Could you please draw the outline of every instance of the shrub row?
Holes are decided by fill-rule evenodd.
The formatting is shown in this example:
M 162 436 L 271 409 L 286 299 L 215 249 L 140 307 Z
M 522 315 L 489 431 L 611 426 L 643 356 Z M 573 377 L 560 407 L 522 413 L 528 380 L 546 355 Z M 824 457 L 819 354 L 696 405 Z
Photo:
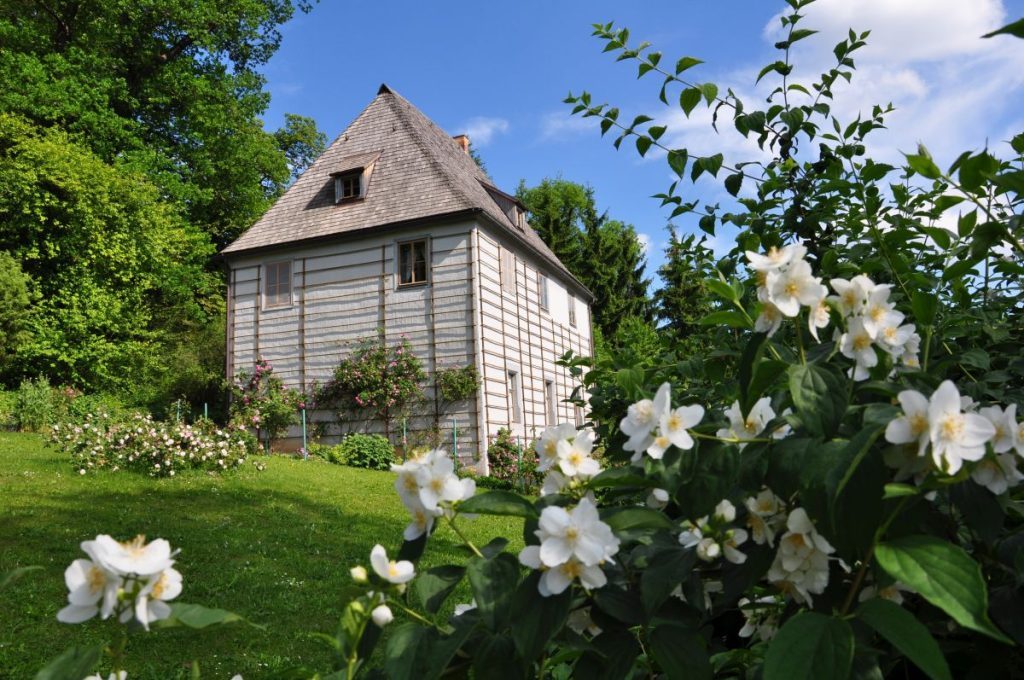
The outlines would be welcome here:
M 139 471 L 155 477 L 174 476 L 178 471 L 190 469 L 213 470 L 230 470 L 243 464 L 257 449 L 257 441 L 249 432 L 236 428 L 220 428 L 208 420 L 192 424 L 156 421 L 149 415 L 135 413 L 122 417 L 103 412 L 98 414 L 87 414 L 81 423 L 69 423 L 54 425 L 51 431 L 51 443 L 70 456 L 76 469 L 82 474 L 101 469 Z

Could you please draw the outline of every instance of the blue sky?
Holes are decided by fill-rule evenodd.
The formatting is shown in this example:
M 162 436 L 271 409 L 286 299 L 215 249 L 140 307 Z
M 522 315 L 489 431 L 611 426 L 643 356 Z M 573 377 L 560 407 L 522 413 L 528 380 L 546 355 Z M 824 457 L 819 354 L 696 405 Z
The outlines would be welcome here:
M 635 62 L 616 62 L 591 35 L 591 23 L 612 21 L 630 29 L 633 41 L 649 40 L 670 65 L 686 54 L 706 61 L 688 75 L 731 88 L 757 106 L 769 90 L 753 85 L 760 66 L 776 58 L 774 29 L 785 3 L 762 0 L 677 0 L 673 2 L 406 2 L 353 3 L 325 0 L 308 15 L 299 15 L 283 28 L 284 44 L 265 69 L 272 98 L 266 127 L 278 128 L 286 111 L 311 116 L 332 140 L 387 83 L 451 134 L 468 132 L 497 184 L 512 192 L 521 178 L 530 185 L 556 175 L 593 186 L 599 207 L 635 226 L 649 246 L 649 275 L 661 264 L 668 214 L 650 195 L 665 190 L 672 178 L 663 157 L 640 158 L 630 144 L 617 151 L 599 133 L 596 120 L 569 117 L 569 107 L 561 103 L 568 91 L 590 90 L 596 100 L 619 106 L 624 117 L 645 113 L 670 126 L 664 141 L 698 152 L 724 151 L 727 160 L 756 160 L 757 148 L 726 127 L 720 137 L 710 128 L 710 114 L 699 110 L 690 120 L 656 100 L 660 82 L 650 76 L 637 81 Z M 822 33 L 804 41 L 795 56 L 796 74 L 811 77 L 830 64 L 831 48 L 850 28 L 874 31 L 860 57 L 854 84 L 839 90 L 835 107 L 844 120 L 852 120 L 860 108 L 891 101 L 898 107 L 887 132 L 877 135 L 872 155 L 891 161 L 923 141 L 947 165 L 961 150 L 997 144 L 1024 129 L 1024 41 L 1006 37 L 980 41 L 980 35 L 1024 15 L 1024 0 L 822 0 L 809 7 L 803 24 Z M 725 203 L 729 198 L 716 182 L 701 180 L 689 195 Z M 684 232 L 696 231 L 696 220 L 683 216 L 674 222 Z M 716 246 L 725 248 L 730 237 L 723 234 Z

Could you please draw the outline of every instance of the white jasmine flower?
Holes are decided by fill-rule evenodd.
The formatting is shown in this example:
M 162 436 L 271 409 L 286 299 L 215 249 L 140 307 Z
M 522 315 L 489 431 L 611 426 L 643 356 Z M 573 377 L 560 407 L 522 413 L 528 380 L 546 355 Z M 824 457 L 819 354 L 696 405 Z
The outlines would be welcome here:
M 679 534 L 678 541 L 685 548 L 695 548 L 697 557 L 703 561 L 709 562 L 715 560 L 721 553 L 721 547 L 715 539 L 704 535 L 703 526 L 706 530 L 707 517 L 703 517 L 695 524 L 688 522 L 684 522 L 684 530 Z
M 971 478 L 978 484 L 985 487 L 993 494 L 1000 495 L 1006 492 L 1008 488 L 1017 486 L 1024 478 L 1017 468 L 1016 456 L 1011 453 L 1000 453 L 993 457 L 982 459 L 971 473 Z
M 762 272 L 777 271 L 795 261 L 800 260 L 806 255 L 806 248 L 799 244 L 790 244 L 780 249 L 774 246 L 769 249 L 767 253 L 763 255 L 752 251 L 744 251 L 751 270 Z
M 111 673 L 106 680 L 127 680 L 127 671 L 122 670 L 115 673 Z M 104 680 L 102 676 L 98 674 L 94 674 L 84 678 L 83 680 Z M 236 676 L 240 680 L 241 680 L 241 676 Z
M 769 276 L 769 287 L 770 299 L 784 316 L 793 317 L 799 313 L 800 306 L 816 307 L 820 299 L 828 293 L 818 278 L 814 277 L 810 264 L 803 260 L 795 260 L 784 270 Z
M 741 412 L 739 401 L 735 401 L 725 413 L 730 422 L 730 427 L 717 430 L 716 435 L 721 438 L 729 439 L 750 440 L 757 438 L 764 430 L 768 422 L 774 419 L 776 415 L 770 404 L 770 398 L 762 397 L 752 406 L 748 415 L 744 418 Z M 746 444 L 740 444 L 739 449 L 743 448 Z
M 851 376 L 855 381 L 866 380 L 869 376 L 869 369 L 877 365 L 878 359 L 872 344 L 873 339 L 870 333 L 866 330 L 862 317 L 857 316 L 850 319 L 847 332 L 840 337 L 840 350 L 843 355 L 855 361 L 855 366 L 851 371 Z
M 747 524 L 750 529 L 752 540 L 759 545 L 766 543 L 770 546 L 774 544 L 776 530 L 785 522 L 785 504 L 769 489 L 765 488 L 755 497 L 748 497 L 745 501 L 745 505 L 748 511 Z
M 382 628 L 393 621 L 394 617 L 392 612 L 386 604 L 381 604 L 372 610 L 371 617 L 375 625 Z
M 144 536 L 140 535 L 128 542 L 118 542 L 108 535 L 100 535 L 92 542 L 94 559 L 102 564 L 110 571 L 123 575 L 132 574 L 143 577 L 159 574 L 173 565 L 172 553 L 169 543 L 162 538 L 147 543 Z M 81 547 L 88 552 L 86 545 L 86 541 Z
M 874 340 L 882 329 L 889 326 L 895 327 L 902 323 L 905 317 L 902 313 L 898 312 L 888 300 L 891 288 L 890 284 L 879 284 L 874 287 L 869 294 L 862 315 L 864 328 Z
M 557 441 L 557 451 L 558 465 L 562 473 L 568 477 L 578 477 L 589 478 L 599 473 L 601 469 L 598 461 L 591 456 L 596 434 L 591 429 L 579 433 L 571 442 L 564 439 Z
M 759 314 L 755 321 L 754 332 L 765 333 L 769 337 L 773 336 L 781 326 L 784 317 L 780 310 L 771 302 L 764 301 Z
M 64 623 L 78 623 L 83 622 L 99 614 L 104 620 L 111 615 L 117 603 L 118 592 L 122 585 L 122 578 L 90 559 L 75 559 L 65 571 L 65 581 L 69 592 L 67 597 L 69 604 L 58 612 L 57 619 Z M 83 549 L 93 541 L 83 542 Z
M 407 507 L 422 506 L 419 497 L 420 484 L 417 480 L 417 473 L 422 465 L 422 460 L 417 458 L 410 458 L 403 463 L 391 465 L 391 471 L 397 473 L 397 477 L 395 481 L 395 487 L 402 501 Z
M 552 469 L 548 471 L 544 478 L 540 493 L 541 496 L 563 493 L 570 485 L 570 479 L 557 470 Z
M 370 556 L 371 566 L 380 578 L 394 584 L 403 584 L 413 579 L 415 575 L 413 563 L 404 560 L 400 561 L 388 560 L 384 546 L 377 544 L 372 550 Z
M 873 584 L 863 588 L 858 596 L 858 601 L 863 602 L 875 598 L 885 599 L 901 606 L 904 601 L 903 592 L 916 592 L 902 583 L 897 581 L 885 587 L 879 588 Z
M 726 560 L 735 564 L 742 564 L 747 560 L 747 555 L 738 550 L 738 546 L 746 542 L 748 535 L 746 531 L 742 529 L 731 529 L 726 532 L 726 537 L 722 544 L 722 552 Z
M 1016 405 L 1012 404 L 1004 410 L 998 406 L 992 406 L 980 409 L 979 414 L 989 420 L 995 431 L 991 441 L 995 453 L 1004 453 L 1014 448 L 1015 443 L 1014 439 L 1018 429 L 1016 418 Z
M 869 296 L 876 286 L 866 275 L 858 275 L 849 280 L 840 278 L 832 279 L 830 283 L 837 296 L 833 298 L 844 317 L 861 314 L 867 305 Z
M 819 534 L 803 508 L 794 508 L 787 519 L 787 532 L 780 538 L 779 547 L 772 565 L 768 572 L 768 580 L 792 595 L 797 602 L 811 604 L 811 594 L 822 594 L 827 586 L 829 578 L 828 555 L 835 551 L 826 539 Z
M 735 506 L 727 499 L 723 499 L 714 509 L 714 518 L 721 523 L 730 523 L 735 520 L 736 512 Z
M 542 575 L 538 585 L 538 591 L 544 597 L 560 594 L 566 590 L 573 581 L 578 579 L 585 589 L 590 590 L 602 587 L 607 583 L 607 578 L 598 565 L 589 566 L 574 558 L 554 567 L 549 567 L 542 562 L 540 554 L 541 546 L 527 546 L 519 554 L 519 562 L 528 568 L 542 570 Z
M 899 326 L 892 323 L 881 326 L 876 337 L 876 342 L 895 359 L 901 359 L 906 353 L 905 345 L 915 333 L 915 327 L 911 324 L 906 324 Z
M 764 596 L 752 602 L 747 598 L 742 598 L 737 602 L 745 619 L 744 625 L 738 633 L 740 637 L 749 638 L 756 634 L 759 640 L 767 642 L 773 638 L 778 631 L 779 623 L 779 614 L 782 608 L 782 604 L 777 596 Z
M 597 508 L 591 498 L 583 497 L 575 508 L 568 510 L 555 506 L 549 506 L 542 511 L 538 529 L 535 533 L 541 542 L 539 555 L 543 564 L 548 567 L 555 567 L 566 563 L 573 559 L 588 567 L 611 561 L 612 556 L 618 552 L 620 541 L 613 534 L 609 526 L 599 519 Z
M 437 510 L 440 502 L 453 502 L 463 499 L 465 488 L 454 472 L 454 462 L 443 449 L 435 449 L 427 454 L 426 458 L 416 471 L 415 476 L 419 489 L 419 500 L 425 510 L 432 512 Z
M 900 358 L 904 366 L 912 369 L 916 369 L 920 368 L 919 354 L 921 338 L 919 334 L 915 331 L 910 336 L 905 343 L 903 347 L 903 353 Z
M 654 509 L 662 509 L 667 506 L 670 499 L 668 491 L 664 489 L 656 488 L 651 490 L 646 500 L 647 507 Z
M 699 424 L 704 415 L 704 408 L 699 405 L 681 406 L 662 415 L 659 425 L 660 436 L 665 437 L 671 445 L 686 451 L 694 446 L 694 440 L 687 430 Z M 648 453 L 657 459 L 662 456 L 655 456 L 649 449 Z
M 831 319 L 830 314 L 830 309 L 827 303 L 827 291 L 823 285 L 821 288 L 822 295 L 815 304 L 811 305 L 808 317 L 808 324 L 809 332 L 815 340 L 820 342 L 817 330 L 826 328 L 830 323 Z
M 635 403 L 628 408 L 626 417 L 620 421 L 620 429 L 630 440 L 622 447 L 627 451 L 639 452 L 645 450 L 650 444 L 652 430 L 657 426 L 663 413 L 670 408 L 670 384 L 666 382 L 660 386 L 653 400 L 645 399 Z
M 560 441 L 573 439 L 578 436 L 577 430 L 572 424 L 563 423 L 545 429 L 541 436 L 534 444 L 534 448 L 538 456 L 538 470 L 542 472 L 546 471 L 558 463 L 558 445 Z
M 406 506 L 410 513 L 411 521 L 406 527 L 403 533 L 404 540 L 409 541 L 415 540 L 425 534 L 429 534 L 433 528 L 436 517 L 440 516 L 443 511 L 439 508 L 433 511 L 428 510 L 418 501 L 418 495 L 410 498 Z
M 935 465 L 950 475 L 956 474 L 964 461 L 978 461 L 985 455 L 985 443 L 995 435 L 995 429 L 989 420 L 977 414 L 961 412 L 961 402 L 959 392 L 954 384 L 948 380 L 943 382 L 931 397 L 928 414 L 929 418 L 932 455 Z
M 894 444 L 904 444 L 917 443 L 917 456 L 923 456 L 930 440 L 930 426 L 928 413 L 929 401 L 919 392 L 912 390 L 900 391 L 897 397 L 903 409 L 903 415 L 896 418 L 887 425 L 885 435 L 887 441 Z
M 474 597 L 469 604 L 461 603 L 456 605 L 454 609 L 454 616 L 460 616 L 464 614 L 469 611 L 473 610 L 477 608 L 477 604 Z
M 165 603 L 180 595 L 182 588 L 182 576 L 177 570 L 170 568 L 149 580 L 137 596 L 134 605 L 134 616 L 148 632 L 150 622 L 166 619 L 171 616 L 171 607 Z M 132 610 L 125 610 L 121 616 L 121 621 L 126 622 L 132 618 Z
M 593 620 L 591 613 L 591 607 L 582 607 L 572 611 L 569 615 L 566 624 L 569 628 L 581 636 L 585 632 L 594 637 L 601 634 L 602 630 Z

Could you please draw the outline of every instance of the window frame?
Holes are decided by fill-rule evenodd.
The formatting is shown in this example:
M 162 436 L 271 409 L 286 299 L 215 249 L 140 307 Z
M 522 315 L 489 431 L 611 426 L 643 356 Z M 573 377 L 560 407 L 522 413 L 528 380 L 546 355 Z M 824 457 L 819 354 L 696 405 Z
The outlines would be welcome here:
M 577 327 L 577 312 L 576 310 L 577 300 L 575 295 L 569 292 L 568 297 L 568 319 L 570 327 Z
M 544 380 L 545 410 L 545 414 L 548 427 L 558 424 L 557 398 L 556 385 L 554 380 L 549 378 Z
M 511 295 L 515 295 L 517 279 L 517 265 L 515 253 L 511 249 L 501 246 L 499 253 L 499 282 L 502 293 Z
M 550 311 L 550 303 L 548 285 L 548 278 L 546 274 L 538 270 L 537 274 L 538 294 L 539 305 L 542 310 L 546 311 Z
M 509 425 L 524 425 L 521 397 L 521 393 L 522 389 L 519 370 L 507 370 L 508 386 L 510 401 Z
M 264 262 L 261 266 L 261 310 L 277 310 L 289 308 L 295 304 L 294 285 L 294 259 L 284 259 Z M 277 302 L 271 302 L 270 287 L 270 272 L 272 267 L 276 268 L 287 265 L 287 274 L 285 278 L 288 284 L 288 296 L 287 301 Z M 277 278 L 277 284 L 278 291 L 274 294 L 279 295 L 281 279 Z
M 356 170 L 340 173 L 333 176 L 334 182 L 335 204 L 340 204 L 347 203 L 359 200 L 364 197 L 364 169 L 361 168 Z M 349 196 L 344 196 L 343 191 L 346 180 L 354 180 L 357 187 L 357 194 Z
M 431 283 L 431 240 L 429 236 L 421 236 L 421 237 L 399 240 L 395 242 L 395 265 L 396 287 L 402 289 L 426 286 Z M 424 279 L 420 281 L 414 280 L 407 282 L 402 282 L 402 256 L 403 246 L 412 246 L 411 255 L 413 262 L 411 273 L 415 280 L 415 244 L 423 242 L 424 256 Z

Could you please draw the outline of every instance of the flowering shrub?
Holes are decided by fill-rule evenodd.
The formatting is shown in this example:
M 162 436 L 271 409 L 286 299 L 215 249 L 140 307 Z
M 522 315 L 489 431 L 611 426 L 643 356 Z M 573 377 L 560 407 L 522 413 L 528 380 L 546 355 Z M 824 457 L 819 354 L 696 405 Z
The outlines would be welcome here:
M 507 428 L 501 428 L 496 436 L 489 442 L 487 451 L 489 470 L 489 477 L 498 482 L 495 487 L 508 489 L 515 488 L 524 492 L 535 492 L 539 482 L 537 474 L 537 457 L 532 447 L 522 446 Z
M 455 367 L 438 370 L 436 377 L 436 383 L 441 399 L 447 402 L 456 402 L 472 398 L 480 386 L 480 378 L 475 366 L 469 365 L 460 368 Z
M 422 396 L 421 384 L 425 378 L 420 360 L 412 353 L 408 341 L 404 339 L 397 345 L 388 345 L 381 338 L 359 346 L 350 356 L 339 363 L 330 381 L 321 387 L 317 395 L 317 403 L 334 405 L 344 412 L 368 411 L 374 419 L 383 421 L 388 436 L 393 420 L 402 414 L 407 407 Z
M 285 433 L 289 426 L 298 423 L 300 409 L 306 406 L 305 399 L 299 391 L 286 388 L 280 378 L 273 374 L 273 368 L 269 361 L 260 357 L 251 373 L 244 370 L 239 372 L 232 387 L 231 422 L 236 427 L 254 429 L 258 440 L 264 442 L 268 450 L 270 442 Z
M 194 469 L 227 471 L 244 464 L 247 457 L 256 453 L 256 440 L 244 430 L 234 427 L 221 428 L 206 420 L 193 424 L 155 421 L 152 416 L 136 413 L 120 418 L 101 413 L 85 415 L 83 422 L 55 425 L 51 432 L 51 443 L 70 456 L 75 469 L 82 475 L 100 469 L 137 471 L 156 477 L 173 476 L 180 470 Z

